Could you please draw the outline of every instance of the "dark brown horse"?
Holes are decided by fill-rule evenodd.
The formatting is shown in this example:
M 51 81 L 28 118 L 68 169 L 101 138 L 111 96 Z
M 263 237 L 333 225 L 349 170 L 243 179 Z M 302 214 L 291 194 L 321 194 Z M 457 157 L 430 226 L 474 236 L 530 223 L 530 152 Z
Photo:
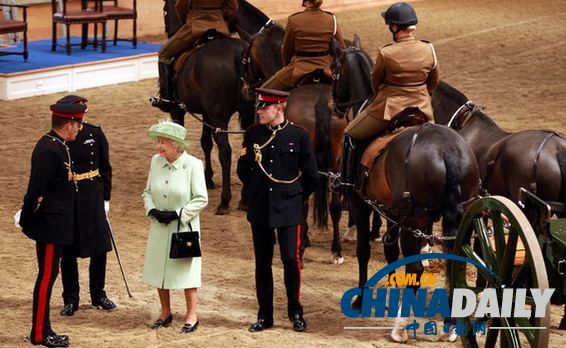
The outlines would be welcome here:
M 241 97 L 240 91 L 242 86 L 241 78 L 242 70 L 241 56 L 248 44 L 243 40 L 227 38 L 218 38 L 207 43 L 189 57 L 177 76 L 176 84 L 177 94 L 177 99 L 183 103 L 186 109 L 177 108 L 171 112 L 172 119 L 183 125 L 185 112 L 202 115 L 202 127 L 201 144 L 205 157 L 205 177 L 208 188 L 214 188 L 211 154 L 214 138 L 219 150 L 219 159 L 222 170 L 222 187 L 221 200 L 217 208 L 216 214 L 224 214 L 228 212 L 231 198 L 230 178 L 232 150 L 226 132 L 230 118 L 237 111 L 239 112 L 241 127 L 245 129 L 253 123 L 254 115 L 253 104 Z M 179 20 L 175 12 L 168 10 L 166 14 L 166 26 L 169 31 L 167 35 L 171 36 L 180 26 Z M 166 9 L 171 8 L 175 0 L 167 0 Z
M 483 188 L 490 194 L 505 196 L 517 202 L 520 187 L 530 190 L 544 200 L 549 202 L 560 213 L 564 213 L 564 203 L 566 203 L 566 137 L 562 134 L 552 130 L 526 130 L 514 133 L 504 131 L 487 115 L 478 107 L 471 103 L 466 96 L 445 82 L 441 82 L 433 97 L 433 104 L 436 123 L 444 124 L 450 123 L 450 127 L 457 130 L 462 137 L 470 144 L 476 155 L 480 168 Z
M 560 217 L 566 217 L 566 139 L 564 135 L 552 130 L 526 130 L 514 133 L 504 131 L 487 115 L 461 92 L 442 81 L 439 87 L 433 96 L 433 105 L 435 113 L 435 119 L 438 123 L 447 124 L 458 131 L 471 146 L 474 151 L 479 163 L 483 188 L 487 193 L 505 196 L 517 202 L 520 188 L 522 187 L 534 193 L 549 204 L 554 212 Z M 566 308 L 559 329 L 566 330 Z
M 352 191 L 349 198 L 357 229 L 357 254 L 359 266 L 359 287 L 363 289 L 368 279 L 368 263 L 371 250 L 369 228 L 369 218 L 372 208 L 369 203 L 396 224 L 395 228 L 390 228 L 385 238 L 389 242 L 383 245 L 388 264 L 399 258 L 399 241 L 404 257 L 420 253 L 422 246 L 431 240 L 432 224 L 442 217 L 443 234 L 449 236 L 455 235 L 463 212 L 463 203 L 476 196 L 479 183 L 479 169 L 473 152 L 465 140 L 454 131 L 444 126 L 429 124 L 411 127 L 399 134 L 366 172 L 360 173 L 360 177 L 366 177 L 366 183 L 360 192 Z M 364 57 L 360 51 L 354 48 L 346 48 L 337 57 L 339 64 L 335 64 L 334 75 L 338 77 L 333 85 L 332 92 L 335 103 L 339 105 L 353 104 L 359 100 L 366 99 L 372 91 L 370 85 L 365 83 L 369 76 L 367 70 L 363 68 Z M 419 262 L 407 265 L 406 272 L 417 274 L 417 280 L 423 272 L 423 265 Z M 392 337 L 398 341 L 405 341 L 406 335 L 403 328 L 394 331 Z

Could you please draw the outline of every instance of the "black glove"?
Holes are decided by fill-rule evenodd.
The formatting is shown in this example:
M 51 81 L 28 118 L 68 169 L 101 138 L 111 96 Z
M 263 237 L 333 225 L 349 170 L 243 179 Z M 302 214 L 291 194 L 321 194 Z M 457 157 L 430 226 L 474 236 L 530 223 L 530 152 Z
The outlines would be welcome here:
M 154 208 L 150 210 L 148 215 L 155 217 L 158 222 L 161 223 L 168 224 L 173 221 L 179 218 L 176 211 L 162 211 Z

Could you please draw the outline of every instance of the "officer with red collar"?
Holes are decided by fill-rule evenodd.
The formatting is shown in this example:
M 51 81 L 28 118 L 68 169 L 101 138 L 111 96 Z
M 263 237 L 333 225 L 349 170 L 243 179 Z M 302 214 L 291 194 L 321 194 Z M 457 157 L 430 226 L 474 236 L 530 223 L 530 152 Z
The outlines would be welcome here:
M 35 147 L 32 154 L 30 179 L 23 203 L 20 224 L 25 235 L 36 241 L 36 250 L 39 269 L 33 293 L 33 306 L 32 327 L 29 339 L 32 344 L 50 347 L 66 347 L 69 343 L 68 337 L 64 335 L 58 335 L 52 329 L 50 323 L 50 300 L 52 287 L 58 273 L 60 257 L 64 246 L 73 243 L 74 203 L 76 188 L 71 169 L 71 157 L 66 142 L 75 139 L 82 125 L 82 120 L 87 108 L 81 104 L 73 104 L 63 105 L 55 104 L 50 107 L 52 114 L 52 130 L 40 138 Z
M 273 279 L 271 266 L 273 257 L 275 232 L 280 248 L 281 257 L 284 267 L 284 278 L 288 302 L 288 317 L 293 323 L 294 331 L 305 331 L 307 324 L 303 317 L 303 308 L 300 301 L 300 289 L 301 281 L 299 252 L 300 238 L 300 225 L 303 220 L 303 203 L 315 189 L 318 182 L 318 174 L 314 151 L 306 130 L 286 120 L 284 112 L 289 93 L 276 90 L 258 88 L 257 93 L 257 101 L 256 106 L 260 123 L 251 127 L 245 133 L 240 157 L 237 166 L 237 174 L 247 190 L 249 204 L 247 214 L 247 218 L 251 225 L 254 246 L 256 273 L 256 289 L 259 306 L 257 322 L 249 327 L 249 331 L 258 332 L 273 326 Z
M 64 248 L 61 263 L 61 274 L 62 278 L 64 307 L 60 314 L 72 317 L 79 307 L 79 294 L 80 290 L 77 257 L 90 258 L 89 273 L 89 286 L 92 305 L 105 310 L 112 310 L 117 306 L 107 296 L 105 290 L 105 280 L 107 253 L 112 250 L 110 235 L 110 229 L 106 215 L 110 205 L 110 201 L 112 170 L 109 160 L 109 149 L 107 140 L 101 128 L 83 121 L 83 127 L 74 141 L 68 143 L 72 161 L 72 168 L 78 189 L 75 202 L 75 217 L 77 221 L 74 228 L 74 243 Z M 57 101 L 57 104 L 86 104 L 88 99 L 75 95 L 69 95 Z

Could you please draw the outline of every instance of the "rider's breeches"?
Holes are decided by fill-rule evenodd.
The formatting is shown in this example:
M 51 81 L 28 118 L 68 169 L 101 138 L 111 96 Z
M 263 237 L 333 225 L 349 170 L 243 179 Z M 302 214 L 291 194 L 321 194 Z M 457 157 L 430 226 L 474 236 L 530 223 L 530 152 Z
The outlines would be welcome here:
M 279 90 L 286 91 L 290 90 L 294 87 L 285 83 L 278 78 L 277 74 L 274 74 L 274 75 L 262 84 L 261 88 L 266 88 Z
M 158 61 L 167 64 L 171 64 L 173 58 L 178 56 L 182 53 L 187 50 L 192 46 L 191 42 L 179 39 L 174 37 L 170 38 L 160 50 L 158 56 Z
M 344 133 L 349 135 L 356 140 L 361 141 L 365 140 L 369 138 L 386 129 L 389 125 L 389 121 L 385 120 L 382 118 L 377 118 L 367 111 L 370 108 L 366 108 L 366 109 L 357 115 L 348 125 L 345 129 Z

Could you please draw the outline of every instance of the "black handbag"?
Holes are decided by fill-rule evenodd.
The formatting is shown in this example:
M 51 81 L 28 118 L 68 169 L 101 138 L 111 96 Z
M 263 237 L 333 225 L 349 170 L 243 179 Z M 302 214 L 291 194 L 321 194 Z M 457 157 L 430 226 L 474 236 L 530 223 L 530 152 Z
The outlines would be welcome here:
M 201 257 L 202 255 L 200 246 L 199 235 L 198 231 L 193 231 L 190 222 L 189 227 L 190 231 L 186 232 L 180 232 L 180 222 L 181 218 L 179 217 L 178 223 L 177 232 L 172 234 L 170 254 L 170 258 L 184 258 Z

